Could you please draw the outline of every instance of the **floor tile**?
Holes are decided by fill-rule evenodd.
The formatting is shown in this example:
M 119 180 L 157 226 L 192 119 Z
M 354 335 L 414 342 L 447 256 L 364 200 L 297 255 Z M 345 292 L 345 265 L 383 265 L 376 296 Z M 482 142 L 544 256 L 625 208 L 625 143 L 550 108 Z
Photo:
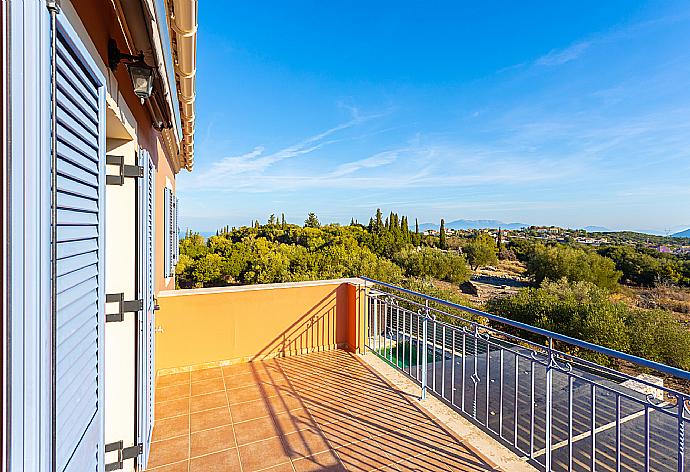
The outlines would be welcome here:
M 239 363 L 231 365 L 222 367 L 222 373 L 224 377 L 228 377 L 241 374 L 245 374 L 252 373 L 257 368 L 262 369 L 261 363 L 258 363 L 258 365 L 254 365 L 251 363 Z
M 156 388 L 161 388 L 170 386 L 175 385 L 184 384 L 188 384 L 190 381 L 190 372 L 183 372 L 179 373 L 162 375 L 157 377 L 155 383 Z
M 293 463 L 287 462 L 265 469 L 262 469 L 261 472 L 294 472 L 294 470 L 292 464 Z
M 238 454 L 236 449 L 231 449 L 199 457 L 193 458 L 190 461 L 189 472 L 237 472 L 241 471 L 239 461 Z
M 157 388 L 155 392 L 155 402 L 161 402 L 173 400 L 190 396 L 190 389 L 189 384 L 178 384 L 170 386 L 167 387 Z
M 335 422 L 322 425 L 320 427 L 329 443 L 335 448 L 343 446 L 371 438 L 363 424 L 354 418 L 345 418 Z
M 210 368 L 194 371 L 191 372 L 191 381 L 194 382 L 216 378 L 222 377 L 222 371 L 220 367 L 216 367 L 214 368 Z
M 330 445 L 321 431 L 309 429 L 304 430 L 288 434 L 283 437 L 286 451 L 291 458 L 307 457 L 330 449 Z
M 189 466 L 189 461 L 185 460 L 180 462 L 159 467 L 151 468 L 146 469 L 147 472 L 188 472 Z
M 272 414 L 277 414 L 288 411 L 305 407 L 305 403 L 297 396 L 293 394 L 283 394 L 279 396 L 270 397 L 265 400 L 269 407 Z
M 228 389 L 250 386 L 255 384 L 259 381 L 257 377 L 254 373 L 245 373 L 232 376 L 225 377 L 225 382 Z
M 273 417 L 278 430 L 282 434 L 287 434 L 309 428 L 314 429 L 318 428 L 317 424 L 310 414 L 307 409 L 301 408 L 278 414 Z
M 190 399 L 190 412 L 193 413 L 214 408 L 224 407 L 227 406 L 227 399 L 225 391 L 220 391 L 207 394 L 192 396 Z
M 189 415 L 185 415 L 164 419 L 156 420 L 153 431 L 152 440 L 156 441 L 189 434 L 189 424 L 190 420 Z
M 240 462 L 244 472 L 283 472 L 296 471 L 321 471 L 366 470 L 477 471 L 492 470 L 476 451 L 453 436 L 419 406 L 364 366 L 356 357 L 341 350 L 203 370 L 181 375 L 161 376 L 157 381 L 154 438 L 149 471 L 171 472 L 240 470 Z
M 234 422 L 240 422 L 271 415 L 270 414 L 270 409 L 264 400 L 255 400 L 257 401 L 246 402 L 229 406 L 232 416 Z
M 296 459 L 293 463 L 296 472 L 318 472 L 322 471 L 327 472 L 343 472 L 346 470 L 333 449 L 309 457 Z
M 189 435 L 179 437 L 155 442 L 149 455 L 148 468 L 153 468 L 182 461 L 188 459 L 189 451 Z
M 191 382 L 191 395 L 200 395 L 225 390 L 225 386 L 222 376 L 221 378 L 217 378 L 199 381 L 200 382 Z
M 468 446 L 464 444 L 456 443 L 449 447 L 440 448 L 429 452 L 430 457 L 434 457 L 443 462 L 450 471 L 464 472 L 473 471 L 485 471 L 494 470 L 493 467 L 483 460 Z
M 270 416 L 237 423 L 234 423 L 235 432 L 238 444 L 242 445 L 253 442 L 278 436 L 278 430 Z
M 336 453 L 346 469 L 350 471 L 357 471 L 372 470 L 385 467 L 396 462 L 384 452 L 379 450 L 378 445 L 372 439 L 355 443 L 336 449 Z
M 190 414 L 191 433 L 220 426 L 231 424 L 231 418 L 230 413 L 227 407 L 224 407 Z
M 439 458 L 435 457 L 430 453 L 410 457 L 399 462 L 396 465 L 399 470 L 406 471 L 433 472 L 448 471 L 445 462 Z
M 233 426 L 231 425 L 222 426 L 193 433 L 191 435 L 190 457 L 195 457 L 231 448 L 236 447 L 236 443 Z
M 187 415 L 189 414 L 189 397 L 185 397 L 179 399 L 156 403 L 154 408 L 156 421 L 174 416 Z
M 252 401 L 276 395 L 276 389 L 272 386 L 267 384 L 259 385 L 254 384 L 249 386 L 236 388 L 227 390 L 227 396 L 230 404 L 243 403 L 243 402 Z
M 284 463 L 289 462 L 289 458 L 284 450 L 283 445 L 280 439 L 276 437 L 252 443 L 239 447 L 240 456 L 243 472 L 254 472 L 269 467 L 278 465 Z

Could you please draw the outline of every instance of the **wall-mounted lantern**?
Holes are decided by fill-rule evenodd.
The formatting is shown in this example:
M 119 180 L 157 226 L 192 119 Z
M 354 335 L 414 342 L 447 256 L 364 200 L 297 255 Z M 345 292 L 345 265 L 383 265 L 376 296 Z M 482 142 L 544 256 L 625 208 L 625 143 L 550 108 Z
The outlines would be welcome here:
M 109 67 L 114 71 L 117 67 L 119 63 L 125 63 L 128 69 L 132 82 L 135 94 L 143 100 L 151 96 L 153 89 L 154 74 L 153 69 L 145 63 L 143 51 L 136 55 L 122 53 L 118 48 L 114 40 L 110 38 L 108 46 Z

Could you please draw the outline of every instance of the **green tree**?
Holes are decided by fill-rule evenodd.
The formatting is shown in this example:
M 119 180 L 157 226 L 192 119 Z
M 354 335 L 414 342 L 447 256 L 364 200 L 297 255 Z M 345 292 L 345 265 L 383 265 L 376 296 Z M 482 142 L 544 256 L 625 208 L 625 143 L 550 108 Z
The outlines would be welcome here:
M 446 238 L 445 227 L 445 223 L 444 219 L 441 219 L 440 223 L 439 244 L 439 248 L 443 250 L 445 250 L 448 248 Z
M 554 282 L 546 281 L 541 288 L 523 289 L 516 295 L 491 299 L 487 304 L 487 309 L 492 313 L 541 328 L 625 352 L 630 351 L 630 335 L 625 322 L 628 315 L 628 308 L 622 303 L 615 303 L 609 300 L 608 292 L 589 282 L 583 281 L 572 283 L 565 279 Z M 586 352 L 581 354 L 591 359 L 609 365 L 611 360 L 603 356 Z M 569 347 L 570 353 L 578 353 L 577 349 Z M 530 336 L 535 340 L 544 341 L 541 337 Z
M 375 224 L 374 227 L 374 231 L 378 233 L 382 231 L 383 227 L 382 214 L 380 209 L 377 209 L 376 214 Z
M 306 228 L 319 228 L 322 226 L 321 225 L 315 213 L 311 212 L 305 221 L 304 226 Z
M 469 280 L 471 274 L 468 268 L 464 256 L 453 252 L 445 252 L 435 248 L 426 247 L 418 250 L 415 248 L 405 249 L 396 254 L 393 258 L 393 261 L 402 268 L 407 276 L 420 277 L 429 277 L 454 283 L 460 283 Z
M 564 277 L 571 282 L 584 281 L 590 282 L 600 287 L 610 290 L 616 290 L 622 273 L 616 270 L 614 261 L 587 250 L 562 245 L 546 246 L 537 243 L 532 249 L 527 261 L 527 274 L 533 279 L 536 284 L 540 284 L 545 280 L 559 280 Z
M 491 265 L 496 265 L 498 261 L 497 255 L 498 251 L 493 237 L 489 234 L 485 232 L 480 232 L 464 246 L 463 251 L 471 267 L 476 270 L 480 267 Z

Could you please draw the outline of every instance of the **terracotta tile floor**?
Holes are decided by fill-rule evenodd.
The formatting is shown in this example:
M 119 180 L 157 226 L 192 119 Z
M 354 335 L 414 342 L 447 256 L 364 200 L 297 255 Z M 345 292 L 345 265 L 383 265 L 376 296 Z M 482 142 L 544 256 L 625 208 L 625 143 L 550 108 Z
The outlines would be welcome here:
M 154 434 L 148 470 L 159 472 L 283 471 L 367 471 L 371 470 L 472 471 L 494 470 L 472 447 L 450 433 L 422 408 L 417 400 L 394 388 L 353 354 L 338 350 L 312 354 L 162 376 L 157 381 Z

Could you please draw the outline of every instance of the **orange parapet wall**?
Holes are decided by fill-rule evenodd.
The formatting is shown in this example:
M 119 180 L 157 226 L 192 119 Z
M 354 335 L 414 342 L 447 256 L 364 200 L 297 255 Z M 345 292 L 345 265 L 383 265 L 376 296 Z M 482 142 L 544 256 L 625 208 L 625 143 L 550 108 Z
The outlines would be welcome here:
M 160 309 L 156 314 L 156 370 L 165 372 L 240 362 L 340 348 L 358 351 L 363 345 L 364 282 L 359 279 L 341 279 L 337 280 L 201 289 L 160 292 L 158 300 Z

